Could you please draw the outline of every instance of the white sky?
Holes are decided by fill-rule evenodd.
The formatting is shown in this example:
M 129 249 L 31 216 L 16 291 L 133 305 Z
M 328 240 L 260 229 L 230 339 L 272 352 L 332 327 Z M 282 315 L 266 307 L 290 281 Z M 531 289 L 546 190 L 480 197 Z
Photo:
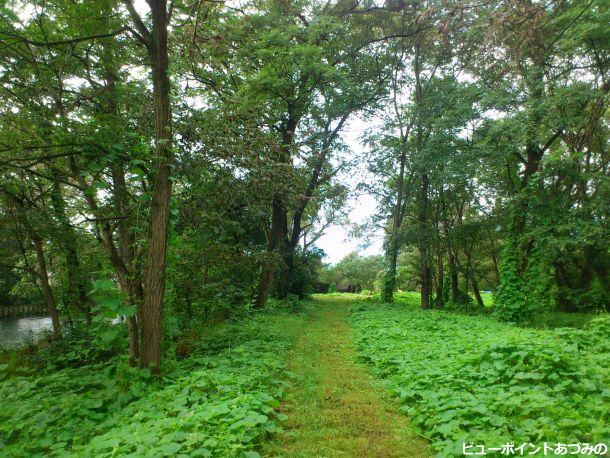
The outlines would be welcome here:
M 350 227 L 339 225 L 332 225 L 327 229 L 325 234 L 314 244 L 326 253 L 325 262 L 336 263 L 349 253 L 356 251 L 363 255 L 382 254 L 383 230 L 378 231 L 369 241 L 370 245 L 362 247 L 364 241 L 350 237 Z M 372 195 L 364 193 L 357 194 L 351 193 L 348 199 L 349 219 L 352 224 L 360 224 L 376 212 L 377 202 Z M 359 139 L 362 134 L 372 123 L 354 118 L 342 132 L 342 140 L 355 152 L 362 152 L 366 147 L 361 144 Z M 349 177 L 342 177 L 341 181 L 348 184 L 352 190 L 360 182 L 367 180 L 366 164 L 362 164 L 357 170 L 350 171 Z
M 325 234 L 314 244 L 325 251 L 327 257 L 323 260 L 335 264 L 350 252 L 357 251 L 362 255 L 380 254 L 382 251 L 382 233 L 376 234 L 372 243 L 364 250 L 359 250 L 360 241 L 349 237 L 349 229 L 338 225 L 333 225 L 326 230 Z M 375 212 L 376 207 L 376 203 L 373 197 L 369 195 L 362 195 L 362 196 L 350 198 L 349 203 L 351 210 L 349 213 L 350 221 L 354 223 L 360 223 Z

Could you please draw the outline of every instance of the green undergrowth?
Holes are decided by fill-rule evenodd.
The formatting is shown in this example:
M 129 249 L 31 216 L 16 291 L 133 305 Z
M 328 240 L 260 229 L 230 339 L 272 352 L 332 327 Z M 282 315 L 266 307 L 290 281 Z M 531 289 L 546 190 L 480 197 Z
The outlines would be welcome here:
M 575 312 L 553 311 L 540 311 L 535 313 L 527 319 L 516 324 L 522 327 L 530 327 L 542 329 L 546 329 L 563 327 L 578 328 L 582 328 L 590 321 L 596 317 L 599 313 L 591 312 Z M 449 306 L 444 309 L 448 311 L 472 315 L 489 315 L 493 310 L 493 294 L 484 292 L 481 294 L 485 307 L 484 309 L 480 309 L 474 303 L 471 307 L 458 309 Z M 420 294 L 416 292 L 400 292 L 395 294 L 394 300 L 397 305 L 416 308 L 420 306 Z M 381 302 L 378 295 L 373 298 L 373 302 Z M 360 300 L 369 301 L 368 297 Z
M 180 359 L 166 358 L 163 369 L 163 378 L 159 381 L 146 372 L 129 368 L 124 358 L 117 357 L 102 363 L 44 371 L 31 375 L 0 374 L 0 448 L 4 457 L 34 456 L 220 456 L 224 457 L 259 456 L 253 449 L 266 434 L 279 431 L 280 416 L 275 412 L 285 388 L 283 358 L 296 339 L 304 319 L 302 315 L 276 310 L 231 324 L 216 326 L 202 338 L 189 344 L 188 355 Z
M 610 402 L 610 320 L 606 315 L 594 319 L 583 329 L 558 328 L 553 330 L 542 330 L 516 327 L 485 316 L 469 316 L 433 310 L 421 311 L 412 306 L 362 303 L 355 306 L 349 320 L 355 331 L 359 353 L 370 365 L 374 374 L 400 401 L 402 410 L 431 442 L 439 456 L 462 456 L 462 443 L 484 444 L 488 447 L 499 447 L 507 442 L 540 444 L 545 441 L 555 443 L 602 442 L 610 437 L 608 406 Z
M 598 314 L 591 312 L 571 312 L 550 311 L 537 314 L 520 324 L 521 326 L 525 326 L 537 328 L 558 328 L 562 327 L 579 328 L 584 328 L 588 322 L 595 318 Z

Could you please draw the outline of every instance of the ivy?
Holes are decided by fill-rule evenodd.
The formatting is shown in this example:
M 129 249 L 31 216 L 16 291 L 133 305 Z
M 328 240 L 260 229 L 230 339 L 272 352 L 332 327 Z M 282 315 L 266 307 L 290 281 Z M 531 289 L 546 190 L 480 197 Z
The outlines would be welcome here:
M 524 281 L 519 272 L 519 258 L 517 253 L 516 246 L 512 238 L 508 238 L 504 247 L 502 261 L 499 268 L 500 272 L 500 281 L 496 292 L 494 296 L 494 302 L 495 306 L 494 315 L 503 321 L 520 321 L 528 317 L 532 311 L 525 294 L 526 286 Z

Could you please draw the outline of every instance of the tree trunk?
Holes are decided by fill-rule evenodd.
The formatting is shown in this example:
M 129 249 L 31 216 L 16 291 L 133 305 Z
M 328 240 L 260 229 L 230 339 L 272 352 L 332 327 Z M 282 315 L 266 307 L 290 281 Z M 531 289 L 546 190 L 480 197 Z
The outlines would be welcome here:
M 437 275 L 435 299 L 435 306 L 438 308 L 442 308 L 444 304 L 443 296 L 443 292 L 445 280 L 444 268 L 443 261 L 443 249 L 441 237 L 441 230 L 439 225 L 438 218 L 437 218 L 435 226 L 435 236 L 437 244 L 436 247 L 437 269 Z M 441 187 L 440 196 L 442 200 L 442 189 Z M 444 207 L 444 203 L 442 206 Z
M 457 302 L 459 289 L 459 285 L 458 272 L 455 257 L 450 247 L 448 253 L 449 264 L 450 278 L 450 298 L 451 302 Z
M 114 193 L 115 208 L 120 218 L 118 222 L 119 248 L 119 254 L 123 261 L 124 273 L 128 276 L 124 280 L 125 284 L 122 288 L 135 310 L 135 315 L 127 318 L 127 324 L 129 339 L 129 355 L 130 365 L 134 366 L 136 361 L 139 357 L 139 338 L 137 320 L 138 311 L 141 309 L 143 302 L 143 289 L 141 280 L 136 263 L 134 246 L 135 244 L 135 238 L 130 227 L 131 220 L 130 218 L 131 212 L 125 179 L 125 175 L 122 165 L 115 165 L 112 170 L 112 174 Z
M 471 268 L 470 270 L 469 268 L 470 274 L 470 279 L 473 293 L 475 297 L 477 304 L 480 308 L 484 308 L 484 303 L 482 299 L 474 273 Z
M 281 244 L 284 237 L 284 221 L 285 211 L 282 198 L 278 196 L 273 203 L 271 227 L 268 244 L 268 252 L 271 254 L 278 253 Z M 263 268 L 259 284 L 258 293 L 255 304 L 256 308 L 263 308 L 267 303 L 270 293 L 273 280 L 275 259 L 269 259 Z
M 290 242 L 286 240 L 287 234 L 287 213 L 285 199 L 283 193 L 277 192 L 274 197 L 272 207 L 271 227 L 269 232 L 267 252 L 271 255 L 279 255 L 286 251 L 287 246 Z M 263 267 L 259 283 L 258 293 L 255 302 L 255 307 L 259 309 L 263 308 L 267 303 L 271 291 L 275 270 L 275 259 L 268 259 Z M 278 162 L 285 164 L 290 164 L 290 151 L 294 138 L 294 133 L 298 123 L 298 119 L 289 115 L 288 119 L 282 131 L 282 144 L 280 144 Z
M 114 269 L 122 292 L 136 311 L 140 309 L 143 301 L 143 290 L 141 278 L 138 272 L 135 259 L 135 235 L 130 231 L 131 223 L 131 207 L 129 203 L 129 196 L 125 180 L 124 159 L 119 157 L 111 167 L 111 173 L 113 185 L 113 198 L 115 215 L 117 219 L 118 237 L 119 248 L 116 247 L 110 222 L 101 211 L 94 196 L 85 193 L 84 197 L 90 209 L 95 216 L 100 219 L 101 223 L 96 223 L 99 234 L 99 239 L 109 261 Z M 104 51 L 102 56 L 105 74 L 106 94 L 106 105 L 103 109 L 104 115 L 114 123 L 120 123 L 116 103 L 116 77 L 113 59 L 113 52 L 108 42 L 104 42 Z M 139 339 L 136 312 L 136 316 L 127 317 L 128 340 L 129 350 L 129 364 L 134 367 L 139 356 Z M 76 161 L 71 157 L 70 164 L 73 175 L 83 189 L 87 189 L 88 185 L 81 175 Z M 110 125 L 111 130 L 116 126 Z
M 135 265 L 135 257 L 132 251 L 131 253 L 132 258 L 122 257 L 113 240 L 113 235 L 111 226 L 106 219 L 99 228 L 101 243 L 108 258 L 116 273 L 122 293 L 129 299 L 130 304 L 134 305 L 136 309 L 136 316 L 141 308 L 143 301 L 143 291 L 142 284 Z M 128 316 L 127 325 L 129 336 L 129 350 L 130 364 L 135 366 L 135 362 L 139 356 L 139 344 L 137 318 Z M 94 215 L 100 215 L 99 209 L 97 203 L 93 197 L 85 194 L 85 198 Z M 129 234 L 127 243 L 122 237 L 119 241 L 120 246 L 127 245 L 133 246 L 133 241 L 129 242 L 131 236 L 133 235 Z M 119 251 L 126 253 L 125 248 Z M 82 181 L 80 185 L 85 185 Z
M 140 345 L 138 329 L 137 313 L 143 302 L 143 290 L 140 282 L 131 281 L 128 287 L 129 294 L 128 296 L 131 304 L 135 307 L 136 313 L 135 315 L 127 318 L 128 339 L 129 351 L 129 361 L 131 367 L 135 366 L 140 354 Z
M 444 274 L 443 261 L 441 253 L 439 253 L 438 260 L 438 276 L 437 280 L 436 291 L 435 306 L 438 308 L 442 308 L 444 304 L 443 303 L 443 298 L 444 278 Z
M 120 158 L 111 167 L 113 187 L 113 200 L 116 214 L 118 218 L 117 223 L 119 248 L 117 252 L 111 237 L 106 237 L 106 243 L 110 245 L 106 249 L 118 277 L 122 292 L 136 311 L 135 315 L 127 318 L 129 353 L 129 364 L 134 367 L 139 357 L 139 337 L 137 321 L 137 311 L 141 309 L 143 301 L 143 290 L 141 276 L 136 265 L 135 248 L 135 236 L 131 230 L 132 222 L 131 218 L 132 212 L 127 185 L 125 179 L 124 159 Z M 107 99 L 105 110 L 113 123 L 120 123 L 116 100 L 116 70 L 113 57 L 113 51 L 107 41 L 104 45 L 103 58 Z
M 444 223 L 444 229 L 445 235 L 447 242 L 447 251 L 448 263 L 450 282 L 450 301 L 454 303 L 457 302 L 459 288 L 458 279 L 458 274 L 455 255 L 453 251 L 450 237 L 449 226 L 449 222 L 447 218 L 445 218 Z
M 403 143 L 401 150 L 399 170 L 399 174 L 397 180 L 397 196 L 396 203 L 394 207 L 392 229 L 387 253 L 388 265 L 384 281 L 382 295 L 382 300 L 389 303 L 393 303 L 393 295 L 396 285 L 397 260 L 399 245 L 399 235 L 402 222 L 403 195 L 404 191 L 404 179 L 406 164 L 406 149 Z
M 454 303 L 457 301 L 459 284 L 458 286 L 458 274 L 455 255 L 453 251 L 450 229 L 450 222 L 447 215 L 445 199 L 441 189 L 442 206 L 443 226 L 443 230 L 446 240 L 448 264 L 449 273 L 450 289 L 449 301 Z
M 511 227 L 511 235 L 515 242 L 519 242 L 520 237 L 525 233 L 529 203 L 527 192 L 527 188 L 535 174 L 538 172 L 545 149 L 540 147 L 539 135 L 538 131 L 542 122 L 542 111 L 544 92 L 544 74 L 543 67 L 544 63 L 539 56 L 531 55 L 534 65 L 532 74 L 523 75 L 529 94 L 529 106 L 527 116 L 525 148 L 526 161 L 524 167 L 522 176 L 516 187 L 516 200 Z M 525 269 L 527 252 L 518 243 L 514 245 L 520 247 L 519 264 L 522 274 Z
M 139 313 L 141 334 L 140 363 L 141 368 L 150 368 L 152 372 L 157 374 L 160 372 L 162 319 L 165 284 L 166 259 L 171 193 L 172 140 L 170 94 L 170 83 L 168 73 L 168 16 L 166 0 L 151 0 L 152 25 L 151 42 L 149 48 L 152 70 L 155 123 L 155 158 L 151 205 L 149 219 L 148 254 L 145 275 L 143 304 Z
M 284 283 L 285 292 L 280 295 L 285 297 L 288 293 L 301 293 L 300 291 L 296 291 L 293 286 L 294 282 L 294 269 L 295 267 L 294 258 L 302 232 L 302 220 L 308 204 L 318 186 L 319 176 L 325 160 L 327 148 L 324 148 L 320 155 L 311 175 L 310 180 L 304 194 L 294 211 L 292 223 L 292 231 L 284 255 L 285 270 L 284 271 Z
M 421 309 L 427 309 L 430 305 L 431 281 L 431 275 L 429 255 L 428 216 L 428 201 L 429 179 L 426 169 L 427 165 L 424 157 L 422 157 L 423 137 L 423 127 L 420 118 L 417 122 L 416 144 L 421 175 L 421 184 L 419 200 L 418 222 L 419 224 L 419 241 L 418 245 L 420 257 L 421 299 Z M 415 104 L 419 107 L 422 101 L 422 86 L 420 77 L 419 44 L 416 44 L 415 48 L 414 65 L 414 72 L 416 81 L 415 92 Z
M 57 339 L 61 338 L 61 325 L 54 295 L 49 283 L 48 272 L 42 244 L 42 240 L 38 238 L 33 238 L 33 244 L 34 250 L 36 254 L 38 266 L 37 274 L 41 284 L 42 293 L 47 304 L 48 311 L 51 318 L 54 336 Z
M 420 193 L 420 201 L 418 218 L 419 222 L 419 241 L 420 263 L 421 291 L 421 309 L 427 309 L 430 305 L 431 281 L 431 272 L 429 260 L 429 243 L 427 219 L 428 193 L 429 183 L 428 176 L 425 172 L 422 176 L 422 181 Z

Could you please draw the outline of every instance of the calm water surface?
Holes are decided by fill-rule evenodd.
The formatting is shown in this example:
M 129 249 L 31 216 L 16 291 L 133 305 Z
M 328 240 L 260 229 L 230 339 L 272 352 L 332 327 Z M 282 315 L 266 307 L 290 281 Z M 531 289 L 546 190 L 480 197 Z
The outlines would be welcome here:
M 0 318 L 0 347 L 6 347 L 19 345 L 29 340 L 34 340 L 42 333 L 47 330 L 51 330 L 52 326 L 51 317 L 33 316 L 35 317 L 26 317 Z

